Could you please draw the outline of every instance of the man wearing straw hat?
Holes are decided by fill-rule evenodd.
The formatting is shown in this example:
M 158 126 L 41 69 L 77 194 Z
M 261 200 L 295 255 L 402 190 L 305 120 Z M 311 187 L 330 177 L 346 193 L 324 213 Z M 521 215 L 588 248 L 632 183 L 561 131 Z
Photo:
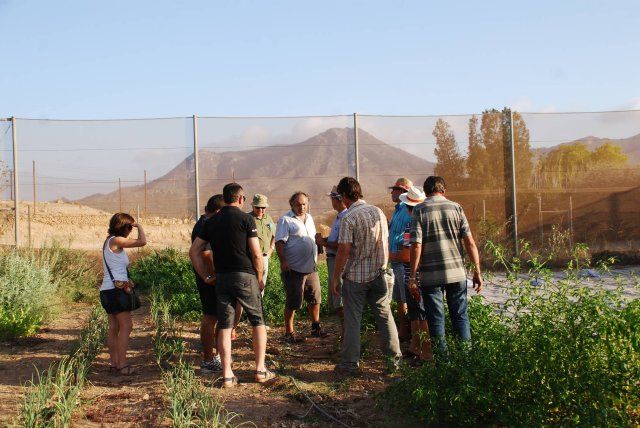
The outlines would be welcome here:
M 402 249 L 405 228 L 410 222 L 411 218 L 406 206 L 400 199 L 400 195 L 408 191 L 414 184 L 407 178 L 401 177 L 396 180 L 393 186 L 388 187 L 391 191 L 391 199 L 396 204 L 395 209 L 389 224 L 389 259 L 394 275 L 394 283 L 392 293 L 392 299 L 397 302 L 398 324 L 398 335 L 401 340 L 408 339 L 410 335 L 407 317 L 407 309 L 404 280 L 404 268 L 403 263 L 399 260 L 399 255 Z

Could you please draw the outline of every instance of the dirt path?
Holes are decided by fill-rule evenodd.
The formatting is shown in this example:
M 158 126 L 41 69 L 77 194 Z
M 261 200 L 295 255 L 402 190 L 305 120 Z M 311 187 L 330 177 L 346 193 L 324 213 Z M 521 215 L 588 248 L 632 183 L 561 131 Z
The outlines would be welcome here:
M 311 405 L 300 390 L 304 391 L 317 404 L 330 414 L 349 426 L 363 427 L 367 426 L 412 426 L 416 424 L 396 416 L 392 418 L 383 410 L 376 407 L 375 395 L 385 389 L 393 379 L 385 374 L 384 365 L 375 336 L 363 342 L 363 359 L 360 376 L 345 379 L 332 372 L 339 356 L 338 331 L 340 326 L 334 319 L 324 323 L 325 328 L 330 334 L 326 339 L 308 338 L 305 343 L 290 346 L 283 343 L 281 327 L 271 328 L 268 333 L 268 365 L 282 376 L 270 386 L 263 386 L 252 381 L 254 368 L 250 325 L 241 323 L 238 340 L 233 343 L 234 371 L 241 384 L 235 389 L 214 388 L 213 393 L 223 402 L 226 409 L 243 415 L 239 420 L 252 422 L 261 427 L 314 427 L 341 426 L 314 410 L 310 410 Z M 194 365 L 199 363 L 198 325 L 186 325 L 184 334 L 190 345 L 190 357 Z M 206 379 L 219 387 L 218 376 L 208 375 Z M 310 325 L 300 323 L 297 327 L 298 332 L 307 332 Z M 290 380 L 289 376 L 295 377 L 298 387 Z
M 79 332 L 85 324 L 90 308 L 87 304 L 71 304 L 71 310 L 67 310 L 56 318 L 34 336 L 0 343 L 0 425 L 5 426 L 18 415 L 22 397 L 22 385 L 33 377 L 37 370 L 41 372 L 51 364 L 69 353 L 71 345 L 77 338 Z
M 152 339 L 154 332 L 149 316 L 149 302 L 143 299 L 143 306 L 132 314 L 134 327 L 132 332 L 128 355 L 130 364 L 136 369 L 135 373 L 129 376 L 109 374 L 109 357 L 106 347 L 96 359 L 88 376 L 88 382 L 82 393 L 82 406 L 75 412 L 72 425 L 76 427 L 149 427 L 170 425 L 170 421 L 163 420 L 165 391 L 162 382 L 160 369 L 154 361 Z
M 341 426 L 312 409 L 300 389 L 331 415 L 349 426 L 404 426 L 414 424 L 396 416 L 391 417 L 383 410 L 376 407 L 375 395 L 385 389 L 393 379 L 385 375 L 383 362 L 374 336 L 363 342 L 363 356 L 362 373 L 358 377 L 345 379 L 334 374 L 333 369 L 339 355 L 338 328 L 337 320 L 328 320 L 324 325 L 330 336 L 322 339 L 309 338 L 305 343 L 291 346 L 283 344 L 281 326 L 269 329 L 268 361 L 270 367 L 283 376 L 270 386 L 259 385 L 253 381 L 253 355 L 251 345 L 251 330 L 247 322 L 240 324 L 238 340 L 234 342 L 234 371 L 242 383 L 233 390 L 220 389 L 217 375 L 201 376 L 206 384 L 213 385 L 212 393 L 223 402 L 226 409 L 243 415 L 234 421 L 250 421 L 261 427 L 310 427 Z M 160 370 L 154 360 L 152 339 L 154 331 L 150 321 L 148 302 L 144 302 L 142 308 L 133 314 L 134 328 L 130 345 L 130 363 L 136 367 L 136 373 L 131 376 L 113 375 L 109 373 L 109 362 L 106 347 L 94 362 L 83 390 L 81 406 L 74 412 L 72 427 L 141 427 L 172 426 L 167 416 L 167 395 Z M 84 326 L 89 309 L 87 305 L 76 305 L 72 313 L 60 316 L 35 337 L 2 344 L 0 355 L 0 426 L 8 423 L 16 416 L 21 397 L 21 384 L 32 377 L 34 366 L 41 370 L 68 353 L 70 345 Z M 199 376 L 200 351 L 198 323 L 184 323 L 183 335 L 187 342 L 187 357 Z M 297 327 L 299 332 L 308 332 L 309 324 L 300 322 Z M 288 376 L 293 376 L 297 381 L 297 388 Z

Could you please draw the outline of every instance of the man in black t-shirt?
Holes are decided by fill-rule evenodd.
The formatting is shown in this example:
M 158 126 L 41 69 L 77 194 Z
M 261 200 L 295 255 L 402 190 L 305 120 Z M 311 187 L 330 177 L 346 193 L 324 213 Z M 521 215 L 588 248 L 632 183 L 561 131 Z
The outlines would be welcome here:
M 215 291 L 215 287 L 206 283 L 196 272 L 195 278 L 202 306 L 202 312 L 200 336 L 203 350 L 203 360 L 201 363 L 201 372 L 204 374 L 221 371 L 222 367 L 220 357 L 215 347 L 215 332 L 217 320 L 217 307 Z M 196 237 L 202 230 L 206 221 L 214 215 L 225 205 L 222 194 L 218 194 L 213 196 L 209 199 L 205 208 L 205 214 L 201 216 L 194 226 L 191 236 L 192 244 Z M 208 243 L 201 255 L 206 264 L 213 270 L 213 261 L 211 248 Z
M 217 343 L 223 367 L 223 387 L 234 387 L 237 383 L 237 379 L 233 374 L 231 366 L 231 331 L 233 324 L 236 302 L 243 307 L 253 328 L 253 345 L 256 365 L 255 380 L 262 384 L 276 376 L 265 368 L 265 354 L 267 337 L 263 314 L 261 292 L 264 288 L 262 255 L 254 219 L 241 210 L 245 199 L 243 188 L 238 183 L 230 183 L 223 188 L 223 197 L 226 205 L 214 216 L 205 222 L 204 227 L 195 239 L 189 252 L 191 260 L 197 272 L 209 284 L 215 284 L 217 303 L 218 329 L 219 329 Z M 212 247 L 215 276 L 211 268 L 206 265 L 198 255 L 205 247 L 208 242 Z

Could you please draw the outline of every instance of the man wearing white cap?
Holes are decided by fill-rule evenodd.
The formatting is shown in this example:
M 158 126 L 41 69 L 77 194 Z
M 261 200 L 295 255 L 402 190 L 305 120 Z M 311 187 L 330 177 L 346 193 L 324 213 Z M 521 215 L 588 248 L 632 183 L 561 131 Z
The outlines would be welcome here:
M 410 237 L 410 231 L 411 223 L 408 223 L 404 231 L 403 246 L 398 259 L 402 261 L 404 268 L 404 280 L 405 294 L 407 306 L 407 312 L 411 327 L 411 340 L 408 354 L 412 359 L 410 365 L 420 365 L 423 361 L 431 358 L 431 346 L 428 336 L 429 333 L 427 321 L 427 316 L 423 300 L 415 298 L 409 291 L 408 286 L 409 278 L 411 273 L 410 264 L 410 250 L 411 246 Z M 409 213 L 411 215 L 415 206 L 425 201 L 426 197 L 425 193 L 418 187 L 412 186 L 407 193 L 402 194 L 398 197 L 406 206 Z
M 399 199 L 400 195 L 408 191 L 414 184 L 407 178 L 401 177 L 396 180 L 395 185 L 388 187 L 391 191 L 391 199 L 396 205 L 389 226 L 389 259 L 394 275 L 394 284 L 392 294 L 392 299 L 397 302 L 398 322 L 398 335 L 401 340 L 408 339 L 410 334 L 407 323 L 407 310 L 404 280 L 404 267 L 398 256 L 402 248 L 405 229 L 411 218 L 405 204 Z
M 340 229 L 340 221 L 347 212 L 347 208 L 339 193 L 337 191 L 337 186 L 333 186 L 331 192 L 327 194 L 331 199 L 333 209 L 338 213 L 332 224 L 330 233 L 327 238 L 323 238 L 320 234 L 316 234 L 316 242 L 318 246 L 325 246 L 326 252 L 328 271 L 329 292 L 328 294 L 329 304 L 333 310 L 337 313 L 341 320 L 342 330 L 344 330 L 342 300 L 340 296 L 336 296 L 331 292 L 332 288 L 332 281 L 335 265 L 335 259 L 338 249 L 338 240 Z M 342 284 L 340 283 L 339 289 Z

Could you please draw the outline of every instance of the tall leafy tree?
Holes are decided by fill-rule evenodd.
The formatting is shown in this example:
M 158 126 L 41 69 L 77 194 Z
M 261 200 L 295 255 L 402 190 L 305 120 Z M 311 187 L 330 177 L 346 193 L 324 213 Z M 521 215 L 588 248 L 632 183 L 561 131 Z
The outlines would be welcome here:
M 510 118 L 510 110 L 506 108 L 501 111 L 494 109 L 485 110 L 481 115 L 479 127 L 477 117 L 473 116 L 469 121 L 469 145 L 467 163 L 467 168 L 469 179 L 475 188 L 501 188 L 505 186 L 505 156 L 509 156 L 509 152 L 504 151 L 510 138 L 509 122 Z M 533 169 L 533 155 L 529 142 L 529 131 L 523 118 L 519 113 L 514 113 L 514 129 L 515 151 L 516 177 L 518 187 L 528 187 L 530 182 Z
M 455 137 L 450 125 L 443 119 L 439 118 L 432 133 L 436 140 L 436 147 L 434 151 L 437 161 L 434 171 L 435 174 L 444 177 L 447 181 L 448 187 L 453 189 L 462 187 L 465 174 L 465 160 L 458 148 Z
M 468 128 L 468 153 L 466 161 L 466 169 L 468 177 L 468 187 L 473 188 L 483 188 L 486 186 L 480 185 L 484 182 L 484 178 L 487 173 L 488 159 L 486 149 L 482 141 L 482 138 L 478 128 L 478 117 L 474 115 L 469 119 Z

